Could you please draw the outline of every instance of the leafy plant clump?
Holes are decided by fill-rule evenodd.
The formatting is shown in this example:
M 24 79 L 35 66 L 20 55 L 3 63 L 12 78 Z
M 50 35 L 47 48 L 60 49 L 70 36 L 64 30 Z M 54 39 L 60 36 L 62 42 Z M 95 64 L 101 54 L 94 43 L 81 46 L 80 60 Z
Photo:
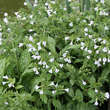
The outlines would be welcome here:
M 68 4 L 60 0 L 53 1 L 49 0 L 40 1 L 42 0 L 35 0 L 35 2 L 31 4 L 28 1 L 23 4 L 27 5 L 28 9 L 23 9 L 18 12 L 15 12 L 16 17 L 9 17 L 7 13 L 4 14 L 3 21 L 0 21 L 0 100 L 0 110 L 40 110 L 97 110 L 100 105 L 104 103 L 109 97 L 109 88 L 110 58 L 110 19 L 109 12 L 110 8 L 109 4 L 109 0 L 105 0 L 105 2 L 96 0 L 91 2 L 91 8 L 89 11 L 81 12 L 79 10 L 79 3 L 72 0 L 68 0 Z

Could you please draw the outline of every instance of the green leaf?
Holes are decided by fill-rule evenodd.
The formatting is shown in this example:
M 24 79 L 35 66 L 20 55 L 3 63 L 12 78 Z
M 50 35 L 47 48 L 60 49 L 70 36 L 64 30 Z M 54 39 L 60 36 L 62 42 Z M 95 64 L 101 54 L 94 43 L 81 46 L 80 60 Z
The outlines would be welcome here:
M 48 45 L 51 52 L 55 54 L 56 52 L 56 48 L 55 50 L 56 43 L 54 39 L 50 37 L 48 37 Z
M 24 51 L 23 52 L 21 55 L 19 62 L 19 68 L 21 72 L 25 72 L 24 71 L 30 63 L 31 61 L 30 53 L 26 50 Z
M 1 59 L 0 62 L 0 78 L 1 80 L 4 74 L 6 62 L 6 59 Z
M 56 108 L 61 109 L 61 104 L 59 100 L 53 99 L 53 104 Z
M 40 95 L 41 100 L 46 104 L 47 104 L 47 100 L 48 100 L 46 95 L 42 94 L 44 95 Z
M 75 93 L 75 96 L 78 101 L 81 102 L 83 101 L 83 95 L 81 91 L 79 90 L 81 89 L 77 89 Z
M 18 85 L 15 87 L 17 90 L 23 88 L 25 86 L 21 85 Z

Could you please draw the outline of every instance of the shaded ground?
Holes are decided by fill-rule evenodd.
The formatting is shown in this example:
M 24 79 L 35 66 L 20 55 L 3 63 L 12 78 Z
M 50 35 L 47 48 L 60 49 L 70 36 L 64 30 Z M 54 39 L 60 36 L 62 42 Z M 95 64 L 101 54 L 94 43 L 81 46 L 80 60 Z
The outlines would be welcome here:
M 24 3 L 25 0 L 0 0 L 0 16 L 3 16 L 3 13 L 6 12 L 10 14 L 11 15 L 20 8 L 23 7 Z

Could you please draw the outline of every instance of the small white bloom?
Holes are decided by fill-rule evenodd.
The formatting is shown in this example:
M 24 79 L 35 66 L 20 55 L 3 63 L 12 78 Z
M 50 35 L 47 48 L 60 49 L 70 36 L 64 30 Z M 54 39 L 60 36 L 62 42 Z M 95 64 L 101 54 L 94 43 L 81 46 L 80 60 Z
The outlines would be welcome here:
M 5 18 L 7 15 L 8 17 L 8 13 L 4 13 Z
M 38 90 L 40 87 L 37 85 L 35 85 L 35 89 Z
M 62 69 L 63 65 L 63 64 L 59 64 L 59 65 Z
M 43 90 L 40 90 L 39 94 L 40 93 L 41 96 L 43 94 Z
M 109 30 L 109 29 L 106 25 L 104 28 L 105 30 Z
M 54 63 L 54 58 L 51 58 L 49 61 L 52 63 L 53 61 Z
M 57 92 L 54 90 L 53 89 L 52 94 L 55 94 Z
M 37 63 L 40 65 L 42 65 L 42 61 L 41 61 Z
M 18 45 L 19 48 L 23 46 L 24 44 L 23 43 L 19 43 L 19 47 Z
M 88 35 L 88 36 L 91 40 L 92 36 L 92 35 Z
M 8 19 L 6 18 L 4 18 L 3 21 L 7 24 L 8 23 Z
M 106 40 L 103 40 L 102 43 L 105 44 L 106 44 Z
M 100 46 L 95 45 L 94 44 L 94 49 L 96 49 Z
M 42 49 L 41 46 L 38 46 L 38 51 Z
M 8 105 L 8 102 L 6 102 L 3 104 Z
M 108 62 L 110 63 L 110 58 L 108 58 Z
M 55 71 L 57 74 L 59 71 L 59 69 L 56 68 Z
M 95 89 L 95 93 L 98 93 L 98 91 L 99 90 Z
M 24 2 L 24 6 L 28 5 L 27 4 L 27 2 Z
M 53 81 L 52 83 L 51 81 L 50 86 L 54 86 L 55 85 Z
M 50 68 L 49 73 L 52 73 L 52 69 L 51 70 Z
M 73 23 L 72 22 L 68 24 L 70 25 L 68 26 L 73 27 Z
M 88 28 L 87 27 L 83 30 L 86 32 L 88 32 Z
M 91 54 L 92 52 L 92 50 L 88 50 L 88 53 Z
M 84 85 L 88 84 L 83 80 L 82 83 Z
M 3 85 L 7 84 L 7 82 L 2 82 L 2 86 Z
M 87 56 L 87 59 L 90 59 L 90 56 Z
M 65 41 L 66 41 L 70 39 L 69 37 L 65 37 Z
M 107 58 L 104 57 L 103 60 L 104 63 L 107 62 Z
M 14 84 L 10 83 L 7 85 L 10 87 L 14 87 Z
M 106 91 L 105 96 L 108 100 L 110 97 L 109 93 L 107 92 Z
M 104 4 L 104 0 L 99 1 L 103 4 Z
M 96 50 L 96 54 L 99 54 L 99 50 Z
M 63 90 L 67 91 L 65 92 L 69 92 L 69 88 L 67 88 Z
M 46 41 L 43 41 L 42 43 L 45 48 L 46 46 Z
M 48 65 L 45 66 L 47 70 L 49 67 Z
M 7 74 L 6 76 L 3 76 L 3 79 L 8 79 L 8 78 Z
M 96 103 L 95 101 L 94 105 L 98 106 L 98 101 L 96 99 Z
M 103 50 L 103 52 L 107 52 L 107 48 L 105 47 L 101 50 Z
M 29 36 L 29 41 L 34 42 L 34 41 L 32 36 Z

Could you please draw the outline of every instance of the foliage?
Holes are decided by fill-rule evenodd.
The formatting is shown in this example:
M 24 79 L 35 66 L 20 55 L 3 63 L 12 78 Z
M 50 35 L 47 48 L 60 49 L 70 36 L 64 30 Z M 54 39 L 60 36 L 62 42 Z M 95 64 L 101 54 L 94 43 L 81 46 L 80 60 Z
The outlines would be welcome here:
M 0 103 L 0 109 L 13 110 L 59 110 L 98 110 L 97 106 L 102 104 L 106 100 L 109 98 L 108 87 L 109 87 L 110 59 L 110 46 L 109 41 L 110 31 L 109 33 L 110 24 L 109 9 L 108 0 L 105 1 L 105 3 L 96 1 L 92 2 L 92 6 L 90 11 L 79 12 L 78 8 L 79 4 L 75 1 L 68 0 L 68 5 L 67 2 L 62 3 L 61 0 L 52 1 L 48 0 L 40 1 L 35 0 L 35 4 L 31 4 L 28 2 L 23 4 L 27 5 L 28 9 L 24 9 L 18 12 L 15 12 L 16 17 L 9 17 L 5 12 L 4 16 L 3 21 L 0 21 L 0 86 L 0 98 L 2 99 Z

